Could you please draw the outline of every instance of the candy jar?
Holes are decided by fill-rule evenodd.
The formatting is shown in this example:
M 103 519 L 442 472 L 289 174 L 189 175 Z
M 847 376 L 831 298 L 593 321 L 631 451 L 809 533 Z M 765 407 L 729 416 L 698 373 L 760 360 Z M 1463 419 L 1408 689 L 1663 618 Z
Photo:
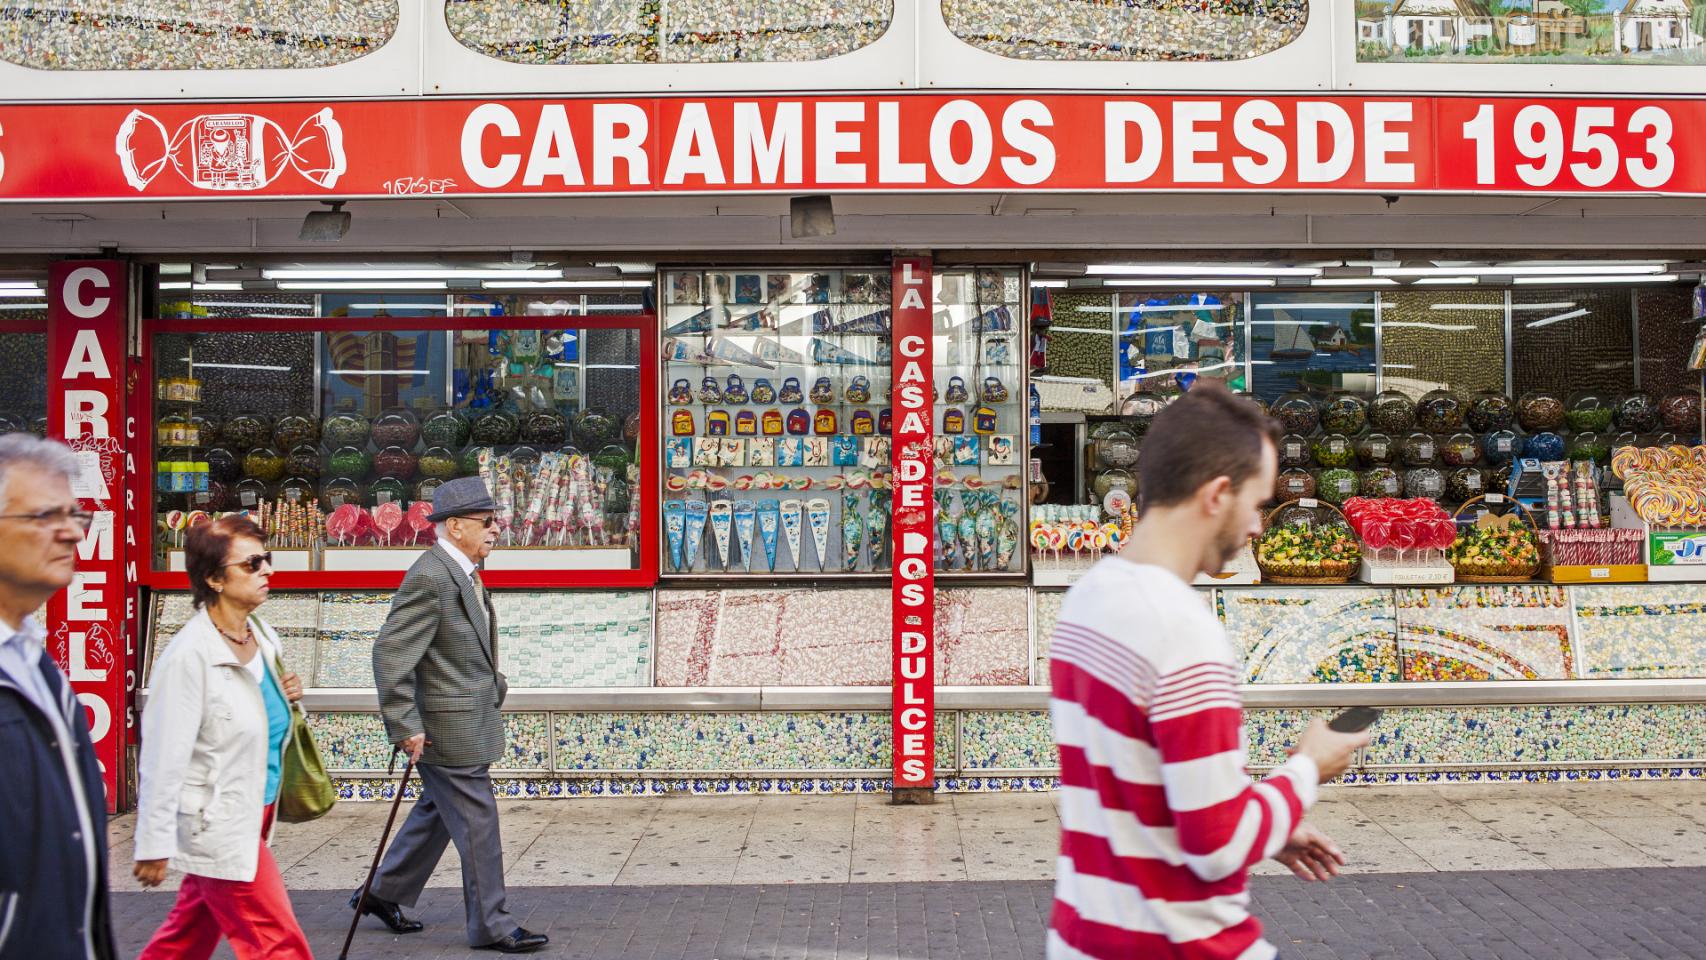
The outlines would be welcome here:
M 1651 395 L 1643 391 L 1637 391 L 1620 398 L 1614 410 L 1614 421 L 1620 429 L 1640 432 L 1655 430 L 1661 422 L 1658 404 Z
M 1166 407 L 1166 400 L 1154 394 L 1145 392 L 1133 392 L 1122 401 L 1119 413 L 1126 418 L 1136 437 L 1141 437 L 1146 433 L 1157 414 Z
M 1437 452 L 1437 444 L 1434 437 L 1426 433 L 1418 431 L 1412 433 L 1405 438 L 1400 447 L 1400 459 L 1406 466 L 1415 467 L 1431 465 L 1435 460 Z
M 222 430 L 222 438 L 229 446 L 241 451 L 246 451 L 254 447 L 266 445 L 272 438 L 272 426 L 255 413 L 241 413 L 227 420 Z
M 1127 470 L 1116 468 L 1097 473 L 1092 480 L 1092 490 L 1097 501 L 1103 501 L 1112 490 L 1121 490 L 1135 498 L 1138 490 L 1136 477 Z
M 356 480 L 345 477 L 337 477 L 323 481 L 320 487 L 322 504 L 330 510 L 348 503 L 359 503 L 362 495 L 362 488 Z
M 302 445 L 318 443 L 319 437 L 319 424 L 311 418 L 300 414 L 287 414 L 278 418 L 273 427 L 273 442 L 281 449 L 290 450 Z
M 243 460 L 243 471 L 246 477 L 270 484 L 278 481 L 284 475 L 285 457 L 272 447 L 259 446 L 249 450 Z
M 469 418 L 460 411 L 445 410 L 431 414 L 421 423 L 421 437 L 428 445 L 453 449 L 459 448 L 467 443 L 471 432 Z
M 1342 505 L 1351 498 L 1357 496 L 1359 488 L 1358 476 L 1352 470 L 1341 468 L 1322 470 L 1317 479 L 1317 498 L 1338 505 Z
M 1305 437 L 1298 434 L 1289 434 L 1281 438 L 1277 449 L 1279 464 L 1282 468 L 1309 467 L 1312 457 L 1311 442 Z
M 1417 424 L 1421 429 L 1434 433 L 1447 433 L 1461 429 L 1465 422 L 1468 406 L 1461 396 L 1447 389 L 1438 389 L 1426 393 L 1417 403 Z
M 287 503 L 301 503 L 314 498 L 316 494 L 316 485 L 313 480 L 298 476 L 291 476 L 281 481 L 278 486 L 277 493 L 278 498 Z
M 1438 500 L 1444 496 L 1446 489 L 1446 479 L 1443 471 L 1431 466 L 1422 466 L 1407 471 L 1404 476 L 1404 486 L 1407 496 Z
M 1364 467 L 1391 466 L 1398 456 L 1398 444 L 1394 442 L 1390 435 L 1380 432 L 1371 432 L 1357 437 L 1353 443 L 1359 461 Z
M 1565 445 L 1562 437 L 1555 433 L 1549 431 L 1534 434 L 1526 438 L 1523 448 L 1523 456 L 1545 462 L 1558 461 L 1564 459 Z
M 396 409 L 384 413 L 373 421 L 371 432 L 372 443 L 379 448 L 400 447 L 406 450 L 412 450 L 419 438 L 420 432 L 419 421 L 413 413 L 405 409 Z
M 417 457 L 408 449 L 394 444 L 383 449 L 373 458 L 373 470 L 379 477 L 389 477 L 404 481 L 412 480 L 418 465 Z
M 1564 425 L 1566 408 L 1563 400 L 1558 394 L 1547 391 L 1535 391 L 1524 394 L 1519 400 L 1517 406 L 1518 421 L 1524 430 L 1531 432 L 1556 430 Z
M 477 446 L 502 446 L 516 443 L 519 431 L 519 422 L 515 416 L 503 410 L 489 410 L 475 417 L 470 427 L 470 442 Z
M 328 457 L 326 473 L 333 477 L 343 477 L 359 480 L 364 478 L 372 471 L 372 458 L 363 450 L 354 446 L 345 446 L 337 449 Z
M 422 476 L 430 479 L 447 480 L 457 477 L 460 472 L 460 463 L 455 453 L 445 446 L 434 446 L 427 449 L 420 457 L 417 463 L 417 469 Z
M 1598 392 L 1584 391 L 1572 396 L 1565 414 L 1565 419 L 1570 431 L 1597 431 L 1606 430 L 1612 425 L 1614 402 L 1610 396 Z
M 1696 434 L 1700 429 L 1701 401 L 1699 393 L 1694 391 L 1683 391 L 1668 395 L 1659 404 L 1660 419 L 1664 426 L 1685 436 Z
M 1481 391 L 1470 403 L 1466 416 L 1466 420 L 1470 429 L 1478 433 L 1485 433 L 1509 428 L 1515 422 L 1516 416 L 1515 404 L 1508 396 L 1496 391 Z
M 242 475 L 242 462 L 233 451 L 224 447 L 215 447 L 206 451 L 202 459 L 209 464 L 210 480 L 233 485 Z
M 1404 496 L 1403 480 L 1400 473 L 1388 466 L 1375 466 L 1363 471 L 1359 476 L 1359 489 L 1363 496 L 1377 498 L 1400 498 Z
M 1098 461 L 1107 467 L 1125 468 L 1134 465 L 1138 459 L 1139 448 L 1137 439 L 1132 432 L 1116 424 L 1115 429 L 1108 431 L 1093 442 L 1093 454 Z
M 1461 503 L 1485 493 L 1485 478 L 1481 470 L 1475 467 L 1463 466 L 1452 471 L 1447 475 L 1445 499 L 1449 502 Z
M 1330 432 L 1354 435 L 1360 432 L 1368 423 L 1368 403 L 1360 397 L 1350 393 L 1341 391 L 1335 393 L 1321 406 L 1320 419 L 1322 429 Z
M 1452 435 L 1439 445 L 1440 459 L 1449 467 L 1464 467 L 1473 466 L 1479 460 L 1481 453 L 1480 444 L 1473 434 L 1463 432 Z
M 1315 437 L 1311 445 L 1311 451 L 1314 461 L 1323 468 L 1339 468 L 1352 466 L 1355 462 L 1356 457 L 1352 442 L 1342 433 L 1332 433 Z
M 1289 500 L 1315 497 L 1317 488 L 1315 476 L 1307 470 L 1299 468 L 1283 470 L 1277 477 L 1274 499 L 1282 502 Z
M 582 448 L 588 450 L 597 450 L 619 439 L 622 428 L 621 421 L 604 413 L 591 409 L 583 410 L 574 417 L 571 426 L 573 441 Z
M 290 449 L 285 455 L 285 472 L 292 477 L 312 479 L 319 477 L 321 466 L 321 457 L 318 447 L 311 443 L 302 443 Z
M 1572 461 L 1590 460 L 1597 463 L 1605 463 L 1609 461 L 1610 447 L 1609 441 L 1594 431 L 1585 431 L 1571 435 L 1565 447 L 1565 459 Z
M 1406 394 L 1396 390 L 1386 390 L 1377 395 L 1370 406 L 1369 415 L 1370 422 L 1375 430 L 1394 435 L 1399 435 L 1412 429 L 1416 421 L 1416 405 Z
M 1512 429 L 1502 429 L 1489 432 L 1482 437 L 1481 444 L 1482 455 L 1487 463 L 1497 465 L 1509 462 L 1521 448 L 1522 440 Z
M 236 484 L 234 488 L 234 497 L 237 508 L 243 510 L 254 510 L 263 502 L 272 498 L 272 486 L 258 477 L 248 477 Z
M 333 447 L 349 446 L 364 447 L 368 441 L 371 430 L 371 421 L 358 413 L 334 413 L 324 419 L 321 429 L 321 435 L 326 445 Z
M 1270 415 L 1279 420 L 1286 432 L 1305 435 L 1312 434 L 1319 424 L 1320 416 L 1319 407 L 1313 399 L 1301 391 L 1293 391 L 1282 396 L 1271 408 Z
M 540 411 L 524 415 L 521 420 L 519 431 L 519 442 L 523 443 L 553 446 L 559 446 L 567 440 L 569 430 L 567 422 L 561 414 L 555 411 Z

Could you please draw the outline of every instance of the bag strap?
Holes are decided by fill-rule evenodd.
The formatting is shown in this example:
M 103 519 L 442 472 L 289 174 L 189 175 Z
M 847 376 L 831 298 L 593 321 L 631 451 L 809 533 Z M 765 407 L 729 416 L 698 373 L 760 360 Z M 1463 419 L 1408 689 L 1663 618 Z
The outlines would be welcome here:
M 274 662 L 275 682 L 279 684 L 281 694 L 283 693 L 282 682 L 285 671 L 285 666 L 282 659 L 283 651 L 282 644 L 277 637 L 276 633 L 255 614 L 251 614 L 250 619 L 251 627 L 258 633 L 264 635 L 274 649 Z M 286 698 L 288 706 L 305 720 L 307 716 L 305 709 L 301 706 L 300 701 L 292 702 Z

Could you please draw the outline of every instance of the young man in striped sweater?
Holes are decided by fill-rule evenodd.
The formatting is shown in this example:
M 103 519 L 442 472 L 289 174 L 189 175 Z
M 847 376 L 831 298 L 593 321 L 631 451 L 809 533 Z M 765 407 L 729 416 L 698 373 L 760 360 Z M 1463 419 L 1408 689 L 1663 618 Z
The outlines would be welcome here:
M 1260 507 L 1269 497 L 1276 477 L 1276 425 L 1253 404 L 1212 381 L 1203 381 L 1157 416 L 1145 440 L 1139 465 L 1142 514 L 1131 542 L 1119 556 L 1104 559 L 1071 589 L 1064 600 L 1051 651 L 1052 715 L 1060 755 L 1062 840 L 1048 950 L 1050 960 L 1120 957 L 1147 960 L 1268 960 L 1277 954 L 1248 910 L 1247 870 L 1262 858 L 1275 857 L 1304 880 L 1328 880 L 1345 860 L 1336 843 L 1302 820 L 1321 783 L 1340 775 L 1369 735 L 1336 733 L 1316 718 L 1302 735 L 1288 760 L 1260 782 L 1247 775 L 1239 690 L 1240 660 L 1203 596 L 1189 585 L 1198 572 L 1217 572 L 1261 526 Z

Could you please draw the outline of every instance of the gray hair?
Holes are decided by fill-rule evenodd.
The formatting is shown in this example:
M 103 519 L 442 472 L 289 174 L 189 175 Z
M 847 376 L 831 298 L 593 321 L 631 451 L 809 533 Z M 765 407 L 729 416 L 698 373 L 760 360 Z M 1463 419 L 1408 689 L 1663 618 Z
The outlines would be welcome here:
M 435 534 L 438 540 L 445 541 L 450 540 L 447 523 L 446 521 L 439 521 L 434 524 Z
M 63 442 L 39 438 L 29 433 L 11 433 L 0 436 L 0 503 L 6 503 L 6 488 L 13 469 L 25 466 L 65 478 L 69 482 L 74 482 L 80 472 L 80 466 L 74 453 Z

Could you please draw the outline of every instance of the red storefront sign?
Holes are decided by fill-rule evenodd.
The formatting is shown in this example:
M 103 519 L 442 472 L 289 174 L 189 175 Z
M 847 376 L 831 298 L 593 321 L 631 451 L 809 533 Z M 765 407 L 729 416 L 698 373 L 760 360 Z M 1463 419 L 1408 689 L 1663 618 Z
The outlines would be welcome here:
M 892 727 L 894 788 L 902 789 L 934 786 L 934 584 L 933 411 L 931 395 L 933 364 L 932 262 L 926 258 L 896 258 L 892 267 L 893 296 L 892 367 L 894 426 L 892 449 L 894 474 L 892 606 L 893 610 Z
M 84 705 L 97 758 L 102 766 L 109 813 L 119 809 L 122 761 L 129 722 L 126 693 L 132 681 L 127 669 L 134 662 L 135 574 L 126 570 L 127 546 L 133 539 L 127 525 L 134 512 L 125 508 L 128 471 L 124 440 L 135 427 L 123 419 L 127 282 L 125 264 L 112 261 L 66 261 L 51 265 L 48 293 L 49 436 L 62 439 L 78 454 L 82 469 L 74 488 L 83 508 L 94 512 L 94 521 L 79 549 L 76 574 L 69 588 L 53 597 L 47 607 L 48 649 L 69 678 L 79 701 Z
M 1276 96 L 972 95 L 910 94 L 882 96 L 284 102 L 233 104 L 69 104 L 0 106 L 0 200 L 328 197 L 786 191 L 1280 191 L 1641 193 L 1706 194 L 1706 146 L 1681 132 L 1706 128 L 1706 100 L 1558 99 L 1488 96 Z

